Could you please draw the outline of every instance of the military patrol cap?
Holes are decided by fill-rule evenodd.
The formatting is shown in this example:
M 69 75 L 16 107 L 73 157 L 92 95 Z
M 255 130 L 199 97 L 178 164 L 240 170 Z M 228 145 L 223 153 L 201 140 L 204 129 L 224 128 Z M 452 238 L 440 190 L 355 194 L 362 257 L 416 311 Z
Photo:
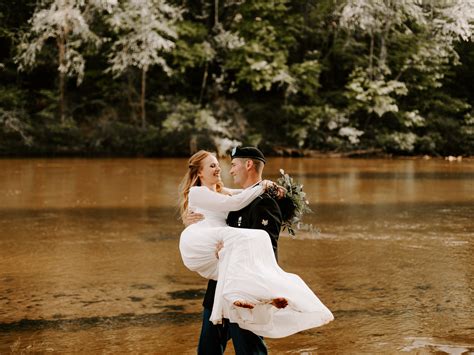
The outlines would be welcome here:
M 263 154 L 258 148 L 254 147 L 234 147 L 232 150 L 231 155 L 231 159 L 238 158 L 243 158 L 256 159 L 261 161 L 265 164 L 266 162 L 265 158 Z

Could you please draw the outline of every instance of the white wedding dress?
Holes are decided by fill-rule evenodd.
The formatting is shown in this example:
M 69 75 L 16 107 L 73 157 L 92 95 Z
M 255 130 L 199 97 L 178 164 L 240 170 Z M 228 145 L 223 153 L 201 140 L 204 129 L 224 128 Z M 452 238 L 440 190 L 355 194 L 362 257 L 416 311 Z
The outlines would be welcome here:
M 234 228 L 226 225 L 227 212 L 240 210 L 263 192 L 262 186 L 252 187 L 232 196 L 215 193 L 203 185 L 190 188 L 189 199 L 189 207 L 195 211 L 204 214 L 205 219 L 189 226 L 182 233 L 180 239 L 180 251 L 184 264 L 192 271 L 198 272 L 204 278 L 217 280 L 217 284 L 212 312 L 210 319 L 214 324 L 219 324 L 225 318 L 258 335 L 273 338 L 284 337 L 303 330 L 323 325 L 334 319 L 332 313 L 317 297 L 299 276 L 283 271 L 277 263 L 269 236 L 265 230 Z M 279 309 L 268 303 L 275 298 L 284 298 L 289 302 L 287 307 Z M 256 306 L 252 310 L 235 306 L 234 301 L 250 302 Z M 224 247 L 219 253 L 219 259 L 216 258 L 215 252 L 218 241 L 223 241 Z

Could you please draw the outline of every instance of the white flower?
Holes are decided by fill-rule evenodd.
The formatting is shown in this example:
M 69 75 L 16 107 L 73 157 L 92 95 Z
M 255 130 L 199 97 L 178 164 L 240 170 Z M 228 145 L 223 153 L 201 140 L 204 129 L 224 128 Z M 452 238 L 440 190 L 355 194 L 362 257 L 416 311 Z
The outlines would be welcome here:
M 349 139 L 350 143 L 355 144 L 359 143 L 359 136 L 363 135 L 364 133 L 365 132 L 355 129 L 357 128 L 351 127 L 341 127 L 338 133 L 341 136 L 346 137 Z

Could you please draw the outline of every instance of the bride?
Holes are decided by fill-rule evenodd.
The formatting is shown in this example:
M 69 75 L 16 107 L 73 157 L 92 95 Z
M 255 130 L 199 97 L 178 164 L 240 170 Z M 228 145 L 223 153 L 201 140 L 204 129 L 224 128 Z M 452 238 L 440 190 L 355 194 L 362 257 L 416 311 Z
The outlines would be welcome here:
M 226 225 L 227 214 L 231 211 L 239 211 L 268 189 L 274 186 L 273 182 L 265 180 L 254 186 L 243 190 L 226 189 L 221 182 L 219 164 L 215 156 L 206 151 L 199 151 L 189 159 L 188 170 L 183 180 L 181 202 L 181 212 L 183 218 L 189 209 L 203 214 L 205 219 L 197 223 L 189 225 L 181 234 L 179 247 L 183 261 L 186 267 L 208 279 L 218 280 L 210 320 L 214 324 L 222 323 L 222 318 L 227 318 L 231 322 L 258 335 L 273 338 L 284 337 L 306 329 L 321 326 L 333 320 L 333 315 L 309 288 L 299 276 L 283 271 L 277 263 L 270 238 L 266 230 L 235 228 Z M 216 246 L 222 242 L 224 246 L 216 256 Z

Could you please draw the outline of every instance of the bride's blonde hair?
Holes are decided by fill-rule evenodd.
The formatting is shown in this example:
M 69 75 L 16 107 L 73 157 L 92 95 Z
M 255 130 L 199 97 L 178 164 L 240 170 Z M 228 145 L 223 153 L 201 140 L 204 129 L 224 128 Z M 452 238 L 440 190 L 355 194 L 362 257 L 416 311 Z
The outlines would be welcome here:
M 188 169 L 180 185 L 180 214 L 182 221 L 186 215 L 189 203 L 188 200 L 189 195 L 189 191 L 192 186 L 201 186 L 201 182 L 198 175 L 202 168 L 202 163 L 209 155 L 213 154 L 205 150 L 201 150 L 191 156 L 188 161 Z M 216 192 L 222 192 L 223 188 L 223 183 L 219 182 L 216 187 Z

